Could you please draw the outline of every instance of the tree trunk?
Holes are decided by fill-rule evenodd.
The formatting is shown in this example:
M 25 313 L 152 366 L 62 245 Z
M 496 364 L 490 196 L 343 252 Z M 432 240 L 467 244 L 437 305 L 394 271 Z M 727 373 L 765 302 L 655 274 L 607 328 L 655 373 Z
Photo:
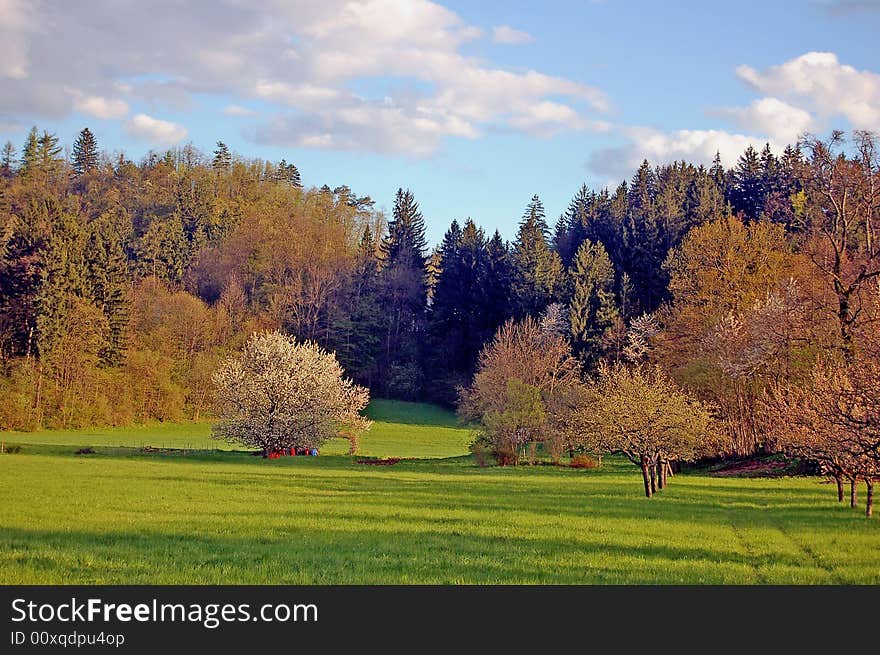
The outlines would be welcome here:
M 653 464 L 649 464 L 650 486 L 652 495 L 657 492 L 656 479 L 656 466 Z
M 851 508 L 857 508 L 857 481 L 855 477 L 849 477 L 850 485 L 850 504 Z
M 661 490 L 665 488 L 663 472 L 665 467 L 665 462 L 662 460 L 658 460 L 656 466 L 657 488 Z
M 646 459 L 644 457 L 641 462 L 641 467 L 643 478 L 646 498 L 652 498 L 652 491 L 649 470 L 649 465 Z
M 665 488 L 668 486 L 668 480 L 667 476 L 669 471 L 671 467 L 668 460 L 664 460 L 662 464 L 661 476 L 662 482 L 662 487 Z
M 870 477 L 865 479 L 866 485 L 866 517 L 871 519 L 873 512 L 873 481 Z
M 833 475 L 837 485 L 838 502 L 842 503 L 844 499 L 844 492 L 843 483 L 842 479 L 840 475 Z

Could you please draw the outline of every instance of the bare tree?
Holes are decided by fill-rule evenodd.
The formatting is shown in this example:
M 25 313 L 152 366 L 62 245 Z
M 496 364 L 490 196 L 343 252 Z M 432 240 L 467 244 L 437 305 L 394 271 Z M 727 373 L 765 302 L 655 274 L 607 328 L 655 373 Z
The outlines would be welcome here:
M 859 325 L 879 319 L 867 311 L 866 294 L 870 294 L 870 283 L 880 278 L 880 247 L 877 232 L 880 227 L 880 159 L 876 135 L 866 131 L 856 131 L 853 135 L 854 156 L 850 157 L 836 150 L 844 143 L 844 133 L 836 130 L 827 142 L 811 136 L 803 141 L 811 155 L 808 169 L 811 177 L 806 188 L 808 201 L 805 205 L 807 221 L 811 234 L 805 248 L 816 268 L 828 282 L 833 300 L 825 306 L 836 316 L 843 353 L 849 361 L 854 356 L 853 339 Z

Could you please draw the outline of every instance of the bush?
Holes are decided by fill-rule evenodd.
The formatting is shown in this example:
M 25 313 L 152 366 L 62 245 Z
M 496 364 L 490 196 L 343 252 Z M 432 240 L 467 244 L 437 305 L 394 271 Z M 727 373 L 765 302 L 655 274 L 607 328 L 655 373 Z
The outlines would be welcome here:
M 488 456 L 492 453 L 491 440 L 485 435 L 479 435 L 474 441 L 469 444 L 469 450 L 473 455 L 478 466 L 480 467 L 484 467 L 488 466 Z
M 593 457 L 585 455 L 576 455 L 571 460 L 569 466 L 578 469 L 593 469 L 598 468 L 598 461 Z

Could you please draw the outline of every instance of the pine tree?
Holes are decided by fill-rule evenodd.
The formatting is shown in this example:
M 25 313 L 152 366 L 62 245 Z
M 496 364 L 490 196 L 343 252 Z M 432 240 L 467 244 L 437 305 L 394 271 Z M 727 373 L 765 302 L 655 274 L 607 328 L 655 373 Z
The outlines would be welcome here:
M 19 168 L 19 173 L 24 176 L 32 174 L 38 167 L 39 133 L 35 125 L 30 130 L 26 138 L 22 151 Z
M 89 225 L 89 234 L 85 252 L 85 275 L 91 299 L 104 315 L 107 321 L 108 333 L 105 338 L 106 346 L 101 353 L 102 360 L 109 365 L 117 365 L 122 362 L 126 348 L 126 330 L 129 322 L 128 275 L 128 267 L 122 240 L 114 227 L 111 218 L 104 215 Z
M 378 384 L 377 365 L 382 352 L 383 338 L 383 312 L 376 244 L 368 224 L 364 229 L 358 248 L 355 265 L 345 287 L 339 309 L 331 321 L 332 331 L 331 345 L 347 373 L 356 382 L 371 388 Z
M 219 173 L 224 173 L 230 171 L 232 164 L 232 156 L 226 144 L 219 140 L 216 145 L 212 162 L 212 168 Z
M 0 153 L 0 174 L 4 177 L 9 178 L 13 176 L 15 172 L 14 168 L 15 148 L 11 141 L 7 141 Z
M 80 177 L 93 170 L 97 169 L 99 162 L 97 141 L 93 133 L 86 127 L 79 134 L 73 146 L 72 152 L 71 163 L 75 177 Z
M 643 161 L 627 190 L 627 212 L 623 228 L 622 259 L 623 270 L 630 276 L 634 289 L 634 300 L 643 311 L 650 311 L 656 308 L 663 298 L 666 286 L 663 279 L 662 264 L 665 258 L 664 238 L 658 218 L 656 205 L 657 189 L 657 178 L 647 161 Z
M 731 172 L 728 193 L 728 199 L 734 211 L 742 216 L 745 222 L 757 220 L 763 211 L 766 197 L 764 171 L 760 156 L 752 146 L 748 146 L 744 153 L 739 159 L 736 166 Z
M 592 366 L 602 354 L 602 341 L 606 331 L 612 328 L 618 318 L 619 314 L 614 292 L 615 276 L 611 261 L 602 244 L 585 241 L 577 252 L 571 274 L 574 290 L 569 312 L 573 350 L 587 366 Z
M 38 139 L 37 159 L 38 165 L 41 171 L 48 176 L 55 174 L 60 167 L 62 161 L 60 156 L 62 149 L 57 136 L 44 130 L 43 134 Z
M 563 272 L 561 260 L 558 254 L 550 248 L 548 241 L 549 229 L 546 222 L 543 205 L 536 194 L 528 205 L 521 221 L 513 254 L 514 265 L 513 296 L 516 311 L 519 316 L 538 315 L 551 303 L 562 290 L 563 280 Z
M 282 182 L 294 187 L 299 188 L 303 186 L 300 173 L 297 167 L 293 163 L 288 163 L 283 158 L 276 166 L 274 177 L 275 181 Z M 329 186 L 325 184 L 321 188 L 321 192 L 329 194 L 333 193 Z
M 45 258 L 41 284 L 37 299 L 37 329 L 39 352 L 45 355 L 54 352 L 69 327 L 69 314 L 75 298 L 85 299 L 90 295 L 84 258 L 85 248 L 85 234 L 81 217 L 63 210 L 56 202 L 50 202 L 50 219 L 52 223 L 52 232 Z
M 512 256 L 508 245 L 502 238 L 497 229 L 486 245 L 486 263 L 484 283 L 485 303 L 482 311 L 487 333 L 492 336 L 499 326 L 513 315 L 511 292 L 513 283 L 514 268 Z
M 426 247 L 424 220 L 412 192 L 398 189 L 391 220 L 388 225 L 388 233 L 381 245 L 383 301 L 386 321 L 383 358 L 379 370 L 383 392 L 391 396 L 414 400 L 421 392 L 420 343 L 419 336 L 422 331 L 427 302 Z

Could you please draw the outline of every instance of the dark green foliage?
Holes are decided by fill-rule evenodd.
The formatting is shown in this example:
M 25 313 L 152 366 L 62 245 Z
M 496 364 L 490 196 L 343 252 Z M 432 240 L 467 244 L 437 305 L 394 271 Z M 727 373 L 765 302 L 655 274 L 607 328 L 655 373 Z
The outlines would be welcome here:
M 218 141 L 214 153 L 214 157 L 212 161 L 212 168 L 216 171 L 220 173 L 228 172 L 232 164 L 232 157 L 227 145 L 221 141 Z
M 383 351 L 379 366 L 379 387 L 387 396 L 411 399 L 421 394 L 421 335 L 423 331 L 428 291 L 425 229 L 423 217 L 411 191 L 398 189 L 392 219 L 388 225 L 388 232 L 380 246 L 383 319 L 384 326 Z
M 513 272 L 512 299 L 517 316 L 537 315 L 548 305 L 555 300 L 562 291 L 564 282 L 562 264 L 559 254 L 552 250 L 548 241 L 549 229 L 545 219 L 544 206 L 536 194 L 528 205 L 522 218 L 513 251 Z
M 506 316 L 505 299 L 497 298 L 497 290 L 504 287 L 497 277 L 498 267 L 506 264 L 506 252 L 497 232 L 492 255 L 483 231 L 470 219 L 466 220 L 463 230 L 454 220 L 440 247 L 441 269 L 436 286 L 429 316 L 428 355 L 426 359 L 426 372 L 432 380 L 428 387 L 428 397 L 443 404 L 452 406 L 457 397 L 456 388 L 467 384 L 472 376 L 480 349 L 492 336 Z
M 150 221 L 149 226 L 136 245 L 139 269 L 142 275 L 149 275 L 176 285 L 182 280 L 190 252 L 188 240 L 179 214 L 175 212 L 171 216 L 163 218 L 157 217 Z
M 71 160 L 71 164 L 75 177 L 79 177 L 88 173 L 98 168 L 99 161 L 97 141 L 94 135 L 88 128 L 84 128 L 79 134 L 73 145 Z
M 603 352 L 603 338 L 608 330 L 612 328 L 619 315 L 614 291 L 615 285 L 614 271 L 610 259 L 601 243 L 593 243 L 588 240 L 583 242 L 578 251 L 570 273 L 573 286 L 573 294 L 569 309 L 569 319 L 571 327 L 571 336 L 574 353 L 589 367 L 595 363 Z
M 757 220 L 763 211 L 766 199 L 765 178 L 764 171 L 769 162 L 762 163 L 761 158 L 753 147 L 749 146 L 738 160 L 737 164 L 730 173 L 730 180 L 728 190 L 728 198 L 734 212 L 741 215 L 746 222 Z M 769 153 L 769 148 L 765 152 Z
M 303 186 L 300 173 L 297 167 L 292 163 L 288 163 L 283 158 L 276 166 L 274 174 L 274 181 L 281 182 L 299 188 Z M 322 190 L 326 189 L 326 193 L 333 193 L 328 186 L 325 184 Z
M 107 320 L 108 330 L 105 347 L 101 353 L 103 361 L 110 365 L 118 365 L 122 363 L 126 348 L 126 330 L 129 320 L 129 309 L 128 290 L 130 278 L 122 240 L 108 216 L 103 216 L 91 223 L 85 253 L 85 273 L 90 296 Z
M 358 383 L 371 389 L 377 382 L 377 365 L 382 354 L 382 333 L 384 314 L 382 305 L 377 248 L 371 230 L 368 225 L 364 230 L 359 246 L 356 264 L 343 291 L 339 310 L 332 320 L 332 330 L 331 345 L 344 369 Z

